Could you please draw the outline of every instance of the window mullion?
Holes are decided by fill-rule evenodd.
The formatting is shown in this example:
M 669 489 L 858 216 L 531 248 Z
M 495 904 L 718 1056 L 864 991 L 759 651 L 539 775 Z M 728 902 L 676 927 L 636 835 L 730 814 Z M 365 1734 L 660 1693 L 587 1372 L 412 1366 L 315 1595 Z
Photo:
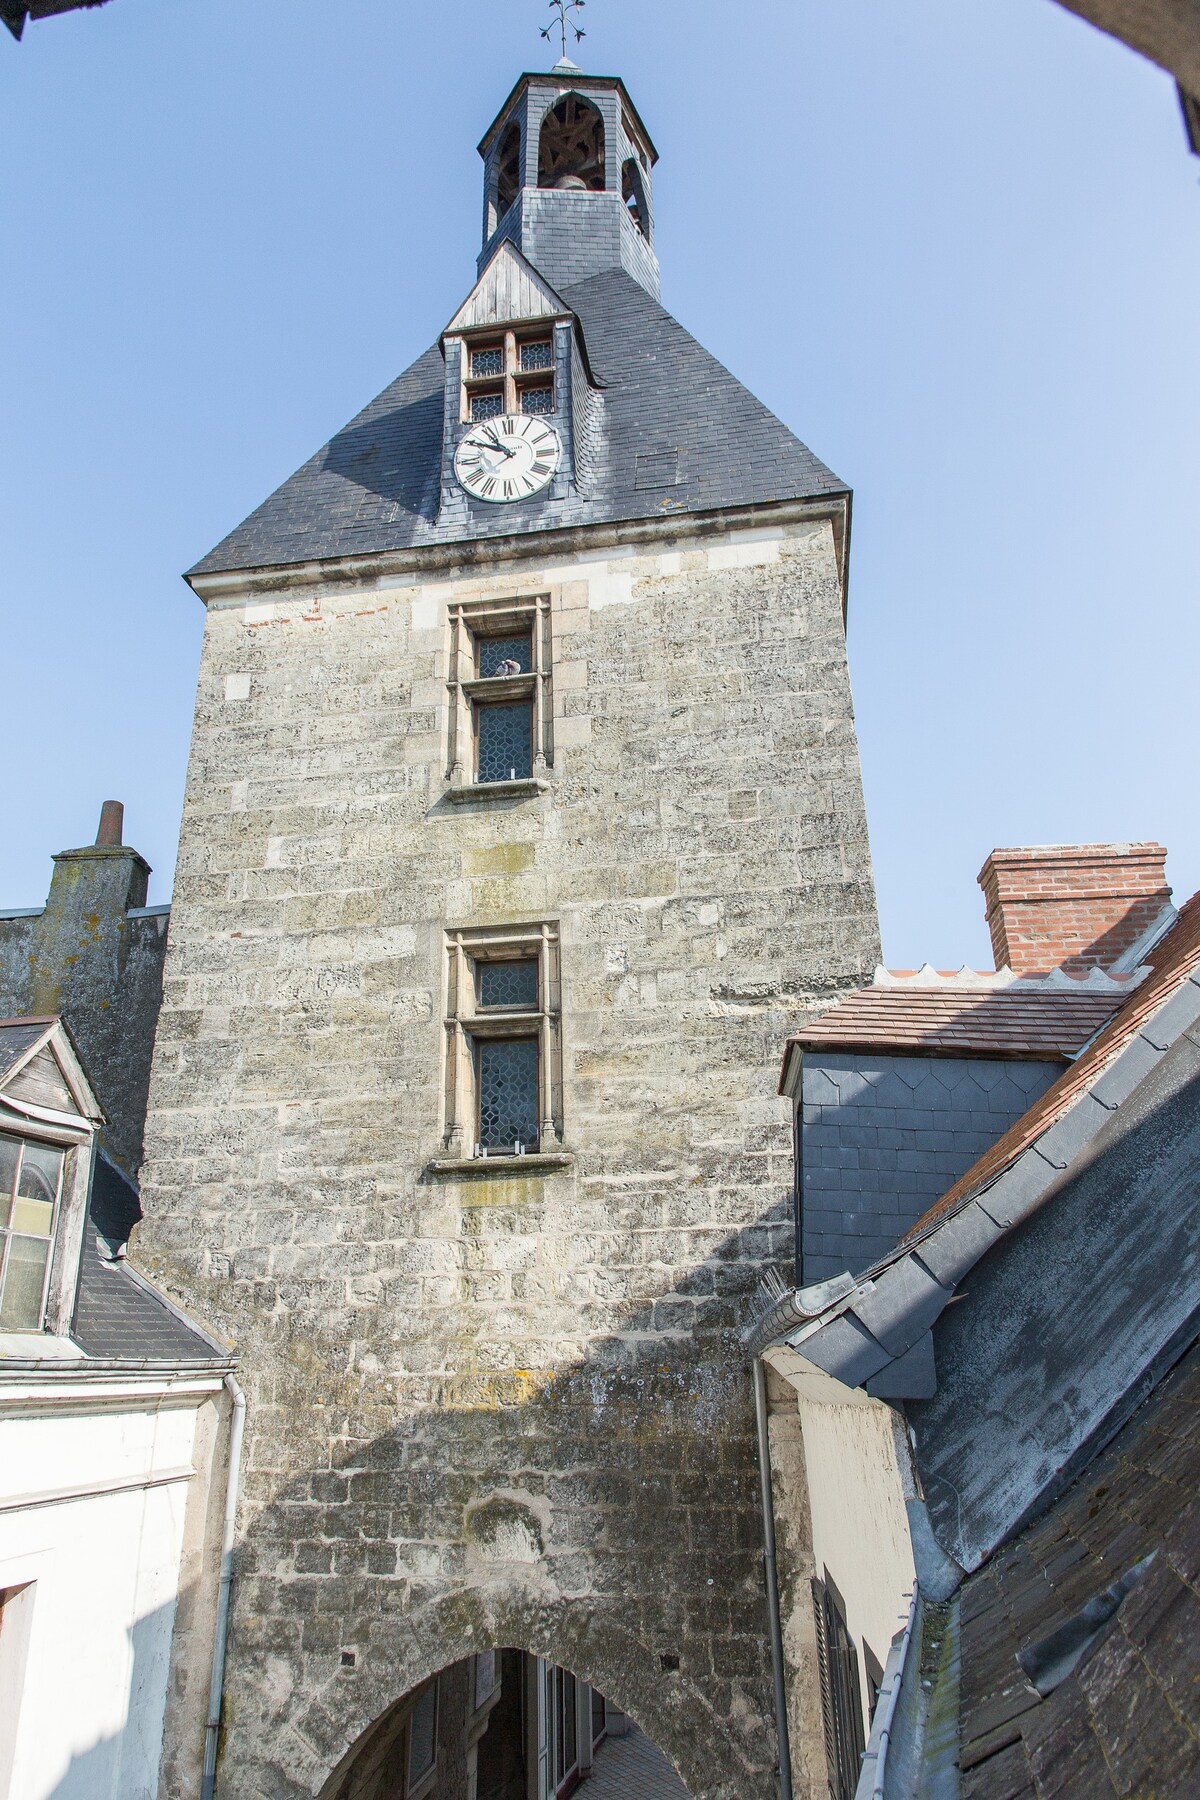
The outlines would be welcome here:
M 462 668 L 464 629 L 461 605 L 452 605 L 451 610 L 451 634 L 450 667 L 448 686 L 450 711 L 450 777 L 452 786 L 459 787 L 465 785 L 462 750 L 464 735 L 462 714 L 464 705 Z
M 517 393 L 516 372 L 518 355 L 515 333 L 510 330 L 505 333 L 505 353 L 504 406 L 507 413 L 517 412 Z

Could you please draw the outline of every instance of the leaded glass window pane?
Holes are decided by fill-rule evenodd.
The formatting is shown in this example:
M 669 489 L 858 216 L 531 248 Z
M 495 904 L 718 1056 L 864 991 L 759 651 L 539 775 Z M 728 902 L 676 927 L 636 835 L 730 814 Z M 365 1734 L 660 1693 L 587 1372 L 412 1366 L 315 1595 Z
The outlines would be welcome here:
M 529 701 L 513 704 L 480 706 L 476 708 L 477 731 L 477 780 L 481 783 L 529 778 L 532 773 L 532 705 Z
M 538 1093 L 538 1044 L 535 1038 L 518 1039 L 482 1039 L 477 1043 L 479 1107 L 479 1143 L 489 1149 L 513 1149 L 517 1142 L 527 1148 L 535 1148 L 538 1140 L 539 1116 Z
M 523 388 L 520 397 L 521 411 L 525 414 L 550 414 L 553 410 L 553 391 L 551 387 Z
M 551 341 L 523 342 L 520 347 L 520 369 L 525 372 L 545 370 L 553 367 L 553 355 Z
M 482 421 L 498 416 L 503 412 L 503 396 L 499 393 L 472 394 L 470 405 L 472 421 Z
M 530 633 L 519 636 L 508 637 L 482 638 L 478 640 L 478 671 L 480 679 L 517 673 L 530 673 L 532 666 L 532 643 Z M 516 669 L 503 665 L 517 663 Z
M 473 350 L 471 354 L 471 377 L 482 377 L 499 376 L 503 374 L 503 351 L 499 346 Z
M 478 1002 L 481 1007 L 515 1007 L 536 1010 L 538 1003 L 538 965 L 536 959 L 507 961 L 482 961 L 478 963 Z

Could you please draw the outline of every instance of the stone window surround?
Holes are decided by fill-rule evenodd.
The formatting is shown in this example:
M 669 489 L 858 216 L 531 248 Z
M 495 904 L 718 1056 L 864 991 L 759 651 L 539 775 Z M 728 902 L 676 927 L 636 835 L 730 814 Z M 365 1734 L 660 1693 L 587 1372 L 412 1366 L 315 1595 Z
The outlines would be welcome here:
M 445 1116 L 443 1139 L 446 1155 L 430 1167 L 463 1161 L 480 1173 L 543 1165 L 548 1159 L 561 1161 L 563 1071 L 561 1013 L 561 975 L 559 929 L 555 922 L 544 921 L 493 927 L 466 927 L 447 930 L 444 1096 Z M 485 1036 L 535 1036 L 539 1044 L 539 1152 L 520 1156 L 493 1151 L 486 1157 L 475 1157 L 477 1102 L 474 1048 L 476 1041 Z M 539 971 L 539 1006 L 533 1011 L 479 1008 L 474 965 L 483 960 L 537 960 Z
M 532 596 L 451 602 L 449 610 L 450 642 L 449 648 L 447 773 L 450 799 L 499 798 L 544 790 L 553 760 L 552 638 L 551 599 L 548 592 Z M 533 753 L 531 778 L 482 784 L 475 780 L 475 706 L 485 695 L 489 701 L 531 700 L 533 711 Z M 482 637 L 520 635 L 529 632 L 531 643 L 531 669 L 528 674 L 477 678 L 477 643 Z

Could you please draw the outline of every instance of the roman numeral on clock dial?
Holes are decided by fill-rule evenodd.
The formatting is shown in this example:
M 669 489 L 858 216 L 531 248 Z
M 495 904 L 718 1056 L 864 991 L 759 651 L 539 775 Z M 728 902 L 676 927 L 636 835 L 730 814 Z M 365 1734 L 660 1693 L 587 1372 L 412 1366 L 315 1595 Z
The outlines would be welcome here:
M 513 503 L 532 497 L 546 487 L 561 464 L 561 445 L 557 432 L 544 418 L 521 414 L 506 414 L 471 423 L 460 440 L 454 456 L 454 472 L 459 483 L 472 498 L 492 503 Z

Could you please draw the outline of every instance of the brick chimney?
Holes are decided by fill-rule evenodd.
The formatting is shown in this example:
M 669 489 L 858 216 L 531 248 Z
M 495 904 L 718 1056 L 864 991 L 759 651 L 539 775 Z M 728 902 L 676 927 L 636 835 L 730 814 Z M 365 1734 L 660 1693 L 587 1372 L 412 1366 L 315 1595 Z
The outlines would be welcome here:
M 1110 968 L 1157 918 L 1172 895 L 1164 874 L 1166 850 L 1157 843 L 1034 846 L 993 850 L 980 873 L 996 968 L 1008 966 L 1017 974 L 1044 972 L 1058 966 L 1077 973 Z

